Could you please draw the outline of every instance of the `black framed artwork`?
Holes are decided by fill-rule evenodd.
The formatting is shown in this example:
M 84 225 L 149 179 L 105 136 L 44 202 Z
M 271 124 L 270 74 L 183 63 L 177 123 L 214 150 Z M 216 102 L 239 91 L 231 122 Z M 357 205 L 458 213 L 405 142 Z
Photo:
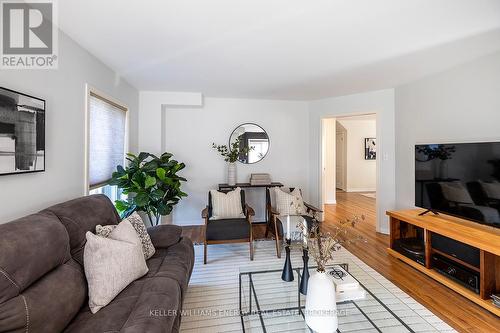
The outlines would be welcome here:
M 0 175 L 4 175 L 45 171 L 45 114 L 46 102 L 42 99 L 8 89 L 0 87 Z
M 365 138 L 365 160 L 376 160 L 376 138 Z

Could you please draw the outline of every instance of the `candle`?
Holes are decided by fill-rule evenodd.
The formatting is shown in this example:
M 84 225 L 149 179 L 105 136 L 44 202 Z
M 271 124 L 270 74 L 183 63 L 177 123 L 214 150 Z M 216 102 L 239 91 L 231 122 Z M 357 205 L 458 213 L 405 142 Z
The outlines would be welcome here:
M 303 219 L 303 246 L 304 248 L 308 248 L 308 228 L 306 219 Z
M 286 235 L 286 239 L 290 239 L 290 215 L 287 215 L 287 226 Z

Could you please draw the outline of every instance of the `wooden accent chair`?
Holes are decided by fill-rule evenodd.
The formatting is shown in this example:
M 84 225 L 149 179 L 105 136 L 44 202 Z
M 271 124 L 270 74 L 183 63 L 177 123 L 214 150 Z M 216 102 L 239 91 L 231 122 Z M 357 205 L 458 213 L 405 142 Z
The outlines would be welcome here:
M 249 242 L 250 254 L 250 259 L 253 260 L 253 245 L 252 222 L 252 218 L 255 214 L 254 210 L 245 201 L 245 192 L 241 189 L 241 201 L 243 212 L 245 216 L 244 218 L 221 219 L 211 220 L 212 214 L 212 197 L 210 191 L 208 195 L 208 205 L 202 212 L 202 217 L 205 221 L 204 254 L 204 264 L 207 264 L 207 245 L 212 244 L 221 244 L 230 243 Z M 226 194 L 229 191 L 218 191 Z
M 281 248 L 280 237 L 283 238 L 284 229 L 282 220 L 279 213 L 275 207 L 275 195 L 270 192 L 276 190 L 273 188 L 266 188 L 266 207 L 268 215 L 268 221 L 266 227 L 265 237 L 267 238 L 269 231 L 274 235 L 276 247 L 276 253 L 278 258 L 281 258 Z M 316 214 L 324 212 L 316 207 L 305 202 L 304 204 L 306 208 L 306 213 L 311 214 Z M 313 218 L 308 215 L 301 215 L 308 223 L 309 228 L 313 227 L 312 226 L 312 222 Z M 287 189 L 282 187 L 281 191 L 282 190 L 289 193 L 295 189 L 293 187 Z M 302 191 L 300 190 L 300 191 L 302 195 Z

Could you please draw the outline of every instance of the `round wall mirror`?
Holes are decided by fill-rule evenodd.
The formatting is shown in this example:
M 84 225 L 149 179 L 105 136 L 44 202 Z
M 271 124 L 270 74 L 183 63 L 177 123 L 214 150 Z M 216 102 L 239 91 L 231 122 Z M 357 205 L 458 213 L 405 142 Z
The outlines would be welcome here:
M 269 138 L 265 130 L 258 125 L 250 123 L 244 123 L 246 124 L 239 125 L 232 133 L 230 137 L 229 144 L 231 145 L 237 141 L 239 141 L 240 151 L 244 151 L 239 155 L 238 159 L 241 163 L 248 164 L 256 163 L 262 160 L 268 153 L 270 143 Z

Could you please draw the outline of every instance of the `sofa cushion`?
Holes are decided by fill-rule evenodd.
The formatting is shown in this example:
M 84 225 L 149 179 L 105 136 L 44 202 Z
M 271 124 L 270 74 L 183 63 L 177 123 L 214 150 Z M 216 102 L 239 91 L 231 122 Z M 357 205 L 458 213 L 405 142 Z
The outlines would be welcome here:
M 85 333 L 92 332 L 171 332 L 179 310 L 181 306 L 181 292 L 179 284 L 174 280 L 167 278 L 141 278 L 131 284 L 124 290 L 109 304 L 93 315 L 88 306 L 84 307 L 78 315 L 66 329 L 65 332 Z
M 126 288 L 109 304 L 92 316 L 89 306 L 85 306 L 65 332 L 128 332 L 132 333 L 139 332 L 177 332 L 178 328 L 182 303 L 192 271 L 194 260 L 194 249 L 191 241 L 187 238 L 181 238 L 177 243 L 167 248 L 159 248 L 153 257 L 146 262 L 149 270 L 145 276 L 133 282 Z
M 50 333 L 62 331 L 80 310 L 85 301 L 87 292 L 84 276 L 80 266 L 72 260 L 56 268 L 26 289 L 18 296 L 4 303 L 0 303 L 0 332 L 8 331 L 31 332 L 45 332 Z
M 68 234 L 57 218 L 52 214 L 46 212 L 28 216 L 12 222 L 0 225 L 0 331 L 27 332 L 57 332 L 62 330 L 78 312 L 86 298 L 86 285 L 82 267 L 70 258 Z
M 178 243 L 168 248 L 160 248 L 157 252 L 147 263 L 149 270 L 148 274 L 144 277 L 154 277 L 152 276 L 168 277 L 177 281 L 178 281 L 182 289 L 183 296 L 187 290 L 189 279 L 191 275 L 194 264 L 194 249 L 191 240 L 188 238 L 182 238 Z
M 83 266 L 83 252 L 86 241 L 86 231 L 94 232 L 97 225 L 119 224 L 120 219 L 111 201 L 105 195 L 93 195 L 68 201 L 48 208 L 43 212 L 51 212 L 57 216 L 66 229 L 69 236 L 71 254 L 74 259 Z
M 70 259 L 68 243 L 68 236 L 65 230 L 53 214 L 35 214 L 12 222 L 0 225 L 0 233 L 1 237 L 0 246 L 0 303 L 17 295 L 46 273 Z
M 179 242 L 181 238 L 182 233 L 182 229 L 180 226 L 172 225 L 160 225 L 156 226 L 150 227 L 147 230 L 153 244 L 155 248 L 166 248 Z

